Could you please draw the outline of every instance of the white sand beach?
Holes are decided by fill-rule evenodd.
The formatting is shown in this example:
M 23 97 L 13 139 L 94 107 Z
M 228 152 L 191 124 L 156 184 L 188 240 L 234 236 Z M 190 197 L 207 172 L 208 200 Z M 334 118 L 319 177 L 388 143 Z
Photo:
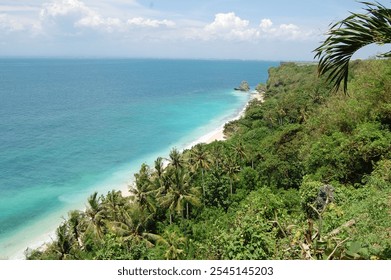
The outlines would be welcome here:
M 209 144 L 215 141 L 222 141 L 226 140 L 225 137 L 223 130 L 224 132 L 224 125 L 198 139 L 194 144 L 203 143 Z M 240 113 L 230 120 L 231 121 L 240 119 L 245 113 L 246 109 L 248 105 L 251 100 L 255 99 L 261 102 L 265 101 L 264 100 L 264 96 L 263 93 L 255 92 L 256 93 L 251 93 L 251 98 Z

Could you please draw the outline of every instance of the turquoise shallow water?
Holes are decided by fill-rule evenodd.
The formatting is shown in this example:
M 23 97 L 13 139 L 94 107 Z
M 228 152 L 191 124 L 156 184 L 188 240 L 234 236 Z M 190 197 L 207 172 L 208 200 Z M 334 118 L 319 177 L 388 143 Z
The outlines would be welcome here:
M 183 148 L 207 132 L 221 125 L 240 111 L 248 100 L 248 96 L 231 90 L 243 80 L 247 80 L 252 86 L 267 80 L 267 69 L 278 63 L 254 61 L 145 60 L 73 59 L 0 59 L 0 258 L 13 258 L 28 246 L 48 238 L 47 233 L 53 231 L 70 208 L 82 208 L 87 197 L 94 191 L 104 193 L 112 189 L 124 188 L 142 162 L 151 163 L 158 156 L 165 156 L 172 147 Z

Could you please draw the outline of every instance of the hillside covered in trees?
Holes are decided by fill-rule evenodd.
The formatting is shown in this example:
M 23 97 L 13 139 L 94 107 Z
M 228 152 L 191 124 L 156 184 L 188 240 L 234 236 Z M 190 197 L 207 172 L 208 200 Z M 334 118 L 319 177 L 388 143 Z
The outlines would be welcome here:
M 123 197 L 120 192 L 114 190 L 104 195 L 93 194 L 88 200 L 86 211 L 72 211 L 56 232 L 56 239 L 43 250 L 27 251 L 27 259 L 269 259 L 391 259 L 391 60 L 371 60 L 367 61 L 353 61 L 350 65 L 347 94 L 332 91 L 332 85 L 317 76 L 317 66 L 288 63 L 269 70 L 264 103 L 254 100 L 250 102 L 244 117 L 225 125 L 226 141 L 216 141 L 210 144 L 200 144 L 182 152 L 172 149 L 169 158 L 169 164 L 165 167 L 163 158 L 157 158 L 153 166 L 142 165 L 136 175 L 131 197 Z

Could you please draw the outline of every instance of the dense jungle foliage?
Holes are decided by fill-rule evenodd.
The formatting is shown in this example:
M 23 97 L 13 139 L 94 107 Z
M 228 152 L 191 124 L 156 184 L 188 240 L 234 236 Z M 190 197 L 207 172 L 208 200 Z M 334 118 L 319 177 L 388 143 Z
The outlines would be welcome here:
M 105 195 L 92 194 L 84 211 L 73 210 L 56 232 L 57 238 L 43 250 L 30 250 L 26 252 L 28 259 L 266 259 L 391 259 L 391 60 L 352 61 L 349 73 L 348 94 L 332 91 L 332 86 L 322 78 L 318 78 L 316 65 L 302 65 L 287 63 L 269 70 L 264 103 L 254 100 L 249 103 L 244 117 L 225 125 L 226 141 L 216 141 L 210 144 L 199 144 L 186 151 L 172 150 L 166 164 L 164 159 L 158 157 L 153 166 L 142 165 L 135 177 L 135 183 L 130 188 L 132 197 L 123 197 L 120 192 L 114 190 Z

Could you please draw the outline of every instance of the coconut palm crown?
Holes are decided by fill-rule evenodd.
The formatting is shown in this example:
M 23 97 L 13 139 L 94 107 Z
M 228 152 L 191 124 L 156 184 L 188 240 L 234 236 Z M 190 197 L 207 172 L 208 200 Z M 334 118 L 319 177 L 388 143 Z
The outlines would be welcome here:
M 327 39 L 323 42 L 321 46 L 314 50 L 316 53 L 315 57 L 320 59 L 318 67 L 318 71 L 319 75 L 327 75 L 328 80 L 333 83 L 334 88 L 337 92 L 342 82 L 344 92 L 347 93 L 347 87 L 349 68 L 349 61 L 355 52 L 365 46 L 375 43 L 381 45 L 391 42 L 391 10 L 379 3 L 360 2 L 366 6 L 365 10 L 368 12 L 364 14 L 353 13 L 347 18 L 332 25 L 329 30 Z M 381 57 L 391 57 L 391 51 L 378 55 Z

